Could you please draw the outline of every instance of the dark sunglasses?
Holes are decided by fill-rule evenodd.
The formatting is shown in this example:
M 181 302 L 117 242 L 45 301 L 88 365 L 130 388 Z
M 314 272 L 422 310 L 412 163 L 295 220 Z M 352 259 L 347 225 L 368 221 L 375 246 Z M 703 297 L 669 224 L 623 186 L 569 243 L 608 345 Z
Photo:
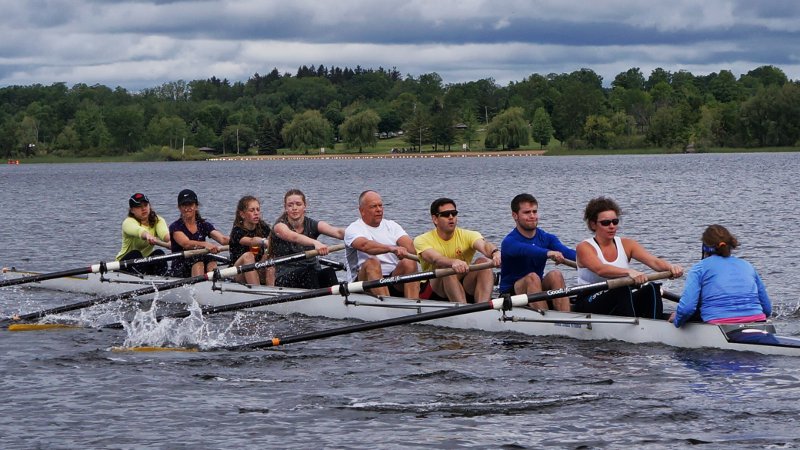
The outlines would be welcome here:
M 446 211 L 441 211 L 437 213 L 436 214 L 437 217 L 455 217 L 459 214 L 457 210 L 448 210 Z
M 606 227 L 612 224 L 616 226 L 617 225 L 619 224 L 620 220 L 617 218 L 613 219 L 609 219 L 596 221 L 599 223 L 599 224 Z

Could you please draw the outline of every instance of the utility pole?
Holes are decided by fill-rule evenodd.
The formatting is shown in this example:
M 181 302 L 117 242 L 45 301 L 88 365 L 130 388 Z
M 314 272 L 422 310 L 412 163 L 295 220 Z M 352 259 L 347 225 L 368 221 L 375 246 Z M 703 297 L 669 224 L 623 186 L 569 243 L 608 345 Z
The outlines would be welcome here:
M 238 156 L 240 152 L 239 147 L 239 130 L 237 127 L 236 131 L 237 149 L 237 154 Z

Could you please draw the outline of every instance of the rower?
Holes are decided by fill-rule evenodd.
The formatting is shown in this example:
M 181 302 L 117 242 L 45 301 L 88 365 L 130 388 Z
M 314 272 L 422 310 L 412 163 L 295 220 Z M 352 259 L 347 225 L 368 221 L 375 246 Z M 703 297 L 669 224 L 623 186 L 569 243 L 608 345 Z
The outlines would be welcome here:
M 531 194 L 523 193 L 514 197 L 511 202 L 512 217 L 516 226 L 503 240 L 501 244 L 502 256 L 500 294 L 530 294 L 550 290 L 561 289 L 566 286 L 563 274 L 557 268 L 544 275 L 544 268 L 549 258 L 558 264 L 576 258 L 575 251 L 562 244 L 556 235 L 548 233 L 538 227 L 539 219 L 539 203 Z M 570 311 L 570 303 L 567 297 L 552 299 L 553 309 L 561 311 Z M 529 304 L 533 308 L 543 310 L 548 309 L 548 301 L 539 301 Z
M 423 271 L 439 268 L 453 268 L 457 274 L 431 280 L 428 284 L 430 289 L 422 297 L 431 298 L 430 293 L 456 303 L 467 303 L 469 297 L 476 302 L 485 302 L 490 300 L 494 282 L 493 272 L 489 270 L 469 271 L 469 265 L 477 251 L 484 255 L 473 262 L 479 264 L 492 261 L 496 267 L 501 263 L 500 249 L 495 245 L 486 241 L 479 232 L 458 227 L 458 211 L 454 200 L 442 197 L 431 203 L 430 211 L 434 229 L 415 238 L 414 243 Z

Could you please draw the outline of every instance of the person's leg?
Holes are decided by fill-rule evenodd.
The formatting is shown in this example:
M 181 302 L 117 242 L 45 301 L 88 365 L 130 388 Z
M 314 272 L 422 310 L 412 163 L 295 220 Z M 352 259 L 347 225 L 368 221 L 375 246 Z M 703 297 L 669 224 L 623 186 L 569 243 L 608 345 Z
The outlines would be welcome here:
M 406 275 L 416 273 L 418 270 L 418 266 L 416 261 L 408 259 L 402 259 L 395 268 L 395 270 L 390 274 L 393 276 Z M 412 299 L 418 299 L 420 292 L 420 284 L 417 280 L 416 282 L 403 283 L 402 286 L 404 297 Z
M 644 285 L 632 293 L 635 316 L 652 319 L 661 319 L 663 315 L 663 302 L 660 293 L 660 284 L 651 282 Z
M 631 292 L 628 287 L 622 287 L 587 296 L 579 296 L 575 306 L 575 311 L 584 313 L 628 316 L 633 317 L 635 314 Z
M 447 298 L 450 302 L 459 303 L 466 303 L 466 294 L 461 279 L 465 275 L 452 275 L 444 277 L 431 279 L 429 283 L 435 294 L 443 298 Z
M 562 273 L 558 270 L 552 270 L 546 274 L 541 284 L 541 291 L 547 291 L 561 289 L 565 288 L 566 284 Z M 570 311 L 570 302 L 568 297 L 559 297 L 552 300 L 554 309 L 560 311 Z
M 530 273 L 515 282 L 513 288 L 514 294 L 532 294 L 542 292 L 542 284 L 540 279 L 536 273 Z M 536 302 L 530 302 L 529 307 L 539 310 L 543 310 L 548 309 L 547 301 L 538 301 Z
M 490 300 L 494 284 L 494 272 L 490 269 L 471 271 L 464 276 L 462 282 L 464 291 L 472 295 L 476 303 L 485 302 Z M 474 264 L 481 264 L 490 261 L 485 258 L 479 258 L 475 260 Z
M 260 285 L 260 278 L 258 272 L 254 270 L 251 270 L 238 275 L 235 278 L 237 282 L 243 282 L 249 285 Z M 255 262 L 255 256 L 249 252 L 245 252 L 235 261 L 234 266 L 238 267 L 243 265 L 254 264 Z
M 373 258 L 368 258 L 360 268 L 357 277 L 359 281 L 377 280 L 383 278 L 380 261 Z M 371 288 L 370 293 L 377 296 L 389 296 L 389 292 L 387 287 Z

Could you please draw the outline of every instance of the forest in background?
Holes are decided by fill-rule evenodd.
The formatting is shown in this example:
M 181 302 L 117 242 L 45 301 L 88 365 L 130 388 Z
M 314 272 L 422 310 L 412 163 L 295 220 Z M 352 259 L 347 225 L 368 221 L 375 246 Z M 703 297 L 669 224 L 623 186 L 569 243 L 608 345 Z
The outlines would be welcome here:
M 712 148 L 755 148 L 796 146 L 800 144 L 800 85 L 775 66 L 761 66 L 737 78 L 727 69 L 698 77 L 687 71 L 671 72 L 658 68 L 646 76 L 637 67 L 618 74 L 605 88 L 601 77 L 589 68 L 563 74 L 534 75 L 501 87 L 491 78 L 446 85 L 437 73 L 403 76 L 397 69 L 300 66 L 295 74 L 280 73 L 275 69 L 265 75 L 255 74 L 245 82 L 222 79 L 179 80 L 137 92 L 97 85 L 54 83 L 50 85 L 9 86 L 0 88 L 0 150 L 6 158 L 42 156 L 62 157 L 139 155 L 149 160 L 201 158 L 208 153 L 275 154 L 282 149 L 306 153 L 324 148 L 355 152 L 369 151 L 383 138 L 401 139 L 408 151 L 497 150 L 562 146 L 572 149 L 615 149 L 656 148 L 701 151 Z

